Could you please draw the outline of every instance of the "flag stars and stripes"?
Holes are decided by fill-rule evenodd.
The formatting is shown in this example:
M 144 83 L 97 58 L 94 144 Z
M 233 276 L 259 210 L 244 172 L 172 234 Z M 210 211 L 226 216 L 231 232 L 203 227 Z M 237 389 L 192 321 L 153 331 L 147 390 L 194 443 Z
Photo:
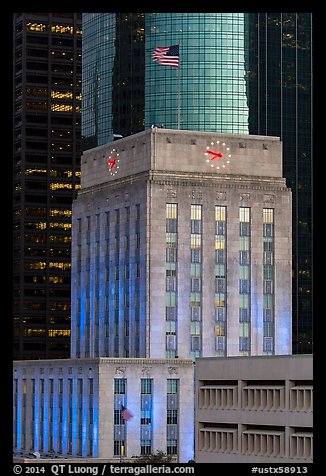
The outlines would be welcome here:
M 130 420 L 133 416 L 133 414 L 123 405 L 121 405 L 121 413 L 122 419 L 126 421 Z
M 153 61 L 157 61 L 159 64 L 174 67 L 179 67 L 179 45 L 173 45 L 175 46 L 165 47 L 159 47 L 155 48 L 152 54 Z

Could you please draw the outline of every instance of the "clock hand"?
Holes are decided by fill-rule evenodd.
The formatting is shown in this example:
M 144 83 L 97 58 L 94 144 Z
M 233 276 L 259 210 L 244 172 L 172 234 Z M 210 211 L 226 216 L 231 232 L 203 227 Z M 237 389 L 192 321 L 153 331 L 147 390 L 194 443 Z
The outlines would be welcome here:
M 211 157 L 211 160 L 215 160 L 217 158 L 222 158 L 223 156 L 224 155 L 220 152 L 216 152 L 212 150 L 208 149 L 207 152 L 208 153 L 213 155 L 213 157 Z
M 114 166 L 116 162 L 116 160 L 114 159 L 108 159 L 107 161 L 109 166 L 109 170 L 111 170 Z

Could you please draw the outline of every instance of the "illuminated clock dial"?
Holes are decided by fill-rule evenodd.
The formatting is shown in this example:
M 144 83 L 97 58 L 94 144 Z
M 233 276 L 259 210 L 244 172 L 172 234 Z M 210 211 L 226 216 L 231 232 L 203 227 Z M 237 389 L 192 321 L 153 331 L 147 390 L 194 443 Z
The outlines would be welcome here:
M 205 157 L 206 165 L 212 169 L 213 171 L 227 169 L 231 161 L 231 157 L 230 148 L 225 141 L 218 140 L 214 142 L 212 141 L 209 146 L 206 147 Z
M 115 148 L 112 148 L 107 158 L 107 162 L 108 170 L 111 176 L 113 176 L 117 175 L 119 171 L 120 161 L 119 154 Z

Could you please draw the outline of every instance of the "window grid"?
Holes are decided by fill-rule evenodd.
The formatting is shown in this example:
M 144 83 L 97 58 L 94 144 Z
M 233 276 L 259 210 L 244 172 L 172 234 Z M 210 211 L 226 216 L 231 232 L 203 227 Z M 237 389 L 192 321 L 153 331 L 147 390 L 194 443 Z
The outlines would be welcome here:
M 176 455 L 178 452 L 178 443 L 179 421 L 179 379 L 167 379 L 167 411 L 166 415 L 167 429 L 167 454 L 172 455 Z
M 227 294 L 226 284 L 227 280 L 226 269 L 226 206 L 222 206 L 216 205 L 215 208 L 215 348 L 216 356 L 226 356 L 226 321 L 227 317 L 226 300 L 226 292 Z
M 190 350 L 191 358 L 194 359 L 201 356 L 201 337 L 202 333 L 201 326 L 202 284 L 202 214 L 202 205 L 192 204 L 190 213 L 191 223 L 190 246 L 191 250 L 190 279 L 191 293 L 191 316 Z M 194 320 L 198 322 L 195 324 L 191 323 Z
M 239 253 L 239 265 L 240 269 L 239 278 L 239 354 L 245 356 L 249 356 L 251 348 L 250 334 L 251 332 L 251 291 L 250 287 L 251 277 L 251 211 L 249 207 L 239 207 L 239 236 L 240 240 Z
M 139 358 L 140 354 L 140 290 L 140 272 L 141 274 L 140 265 L 140 204 L 136 204 L 135 207 L 136 218 L 135 221 L 135 228 L 136 232 L 135 237 L 135 251 L 134 249 L 135 257 L 135 267 L 136 271 L 135 280 L 135 297 L 134 295 L 135 302 L 134 311 L 135 315 L 134 330 L 134 356 Z
M 113 438 L 114 456 L 124 456 L 126 434 L 125 429 L 125 421 L 122 417 L 122 411 L 121 407 L 123 404 L 126 408 L 126 391 L 127 379 L 121 378 L 115 378 L 114 381 L 114 408 L 113 421 L 114 425 L 113 434 Z
M 130 265 L 130 208 L 128 205 L 125 209 L 125 237 L 124 254 L 124 279 L 123 283 L 124 291 L 124 326 L 123 341 L 124 339 L 123 348 L 124 356 L 128 358 L 130 354 L 130 342 L 129 338 L 130 322 L 129 310 L 130 311 L 129 301 L 130 303 L 129 294 Z
M 150 454 L 152 451 L 152 416 L 152 398 L 153 380 L 149 378 L 141 379 L 141 409 L 140 432 L 140 442 L 141 454 Z
M 166 358 L 175 358 L 177 355 L 177 278 L 177 258 L 178 236 L 178 207 L 176 203 L 166 203 L 166 257 L 165 276 L 166 286 L 165 290 L 166 302 Z
M 275 333 L 274 326 L 274 265 L 274 249 L 275 245 L 274 236 L 274 209 L 270 208 L 264 208 L 263 211 L 263 353 L 266 355 L 271 355 L 275 353 L 274 342 Z

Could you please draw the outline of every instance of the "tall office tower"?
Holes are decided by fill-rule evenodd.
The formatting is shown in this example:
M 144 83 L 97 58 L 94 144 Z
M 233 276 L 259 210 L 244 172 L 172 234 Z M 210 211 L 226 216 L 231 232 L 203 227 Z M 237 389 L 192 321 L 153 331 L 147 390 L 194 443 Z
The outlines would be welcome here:
M 70 344 L 70 306 L 71 258 L 71 215 L 72 201 L 80 182 L 81 75 L 81 13 L 14 13 L 14 28 L 14 169 L 14 266 L 13 277 L 14 300 L 13 304 L 14 334 L 14 359 L 58 358 L 69 356 Z
M 141 14 L 83 13 L 83 150 L 112 141 L 114 134 L 129 135 L 153 125 L 173 129 L 280 136 L 284 148 L 283 173 L 293 192 L 293 353 L 308 353 L 312 351 L 312 160 L 312 13 L 151 13 Z M 153 60 L 152 54 L 157 47 L 179 46 L 179 68 L 172 67 Z M 127 122 L 123 112 L 137 112 L 137 121 Z M 122 44 L 130 46 L 121 50 Z
M 287 181 L 287 185 L 291 188 L 293 197 L 293 284 L 293 353 L 312 353 L 312 347 L 312 235 L 312 92 L 312 13 L 250 13 L 247 17 L 246 30 L 249 34 L 248 63 L 249 133 L 258 134 L 279 136 L 283 142 L 283 174 Z
M 82 126 L 83 150 L 110 142 L 114 134 L 129 135 L 154 125 L 172 129 L 215 131 L 229 133 L 248 133 L 248 112 L 245 77 L 244 13 L 239 13 L 83 13 L 83 122 Z M 156 47 L 179 46 L 179 68 L 165 66 L 153 60 L 152 55 Z
M 146 128 L 153 124 L 170 129 L 209 131 L 228 133 L 248 133 L 248 109 L 245 76 L 245 58 L 244 13 L 148 13 L 145 18 L 146 58 L 145 83 L 145 112 Z M 179 45 L 179 67 L 175 69 L 152 60 L 152 53 L 157 47 Z
M 158 128 L 150 129 L 84 152 L 81 165 L 81 188 L 73 205 L 72 252 L 72 299 L 71 358 L 125 357 L 194 359 L 203 356 L 266 355 L 291 353 L 291 192 L 282 176 L 282 146 L 280 138 L 239 134 L 221 134 L 198 131 L 181 131 Z
M 111 141 L 114 133 L 125 136 L 144 130 L 145 126 L 144 111 L 145 91 L 144 87 L 145 81 L 144 74 L 145 58 L 144 13 L 83 13 L 83 41 L 83 94 L 82 107 L 83 111 L 82 132 L 83 149 L 88 149 Z

